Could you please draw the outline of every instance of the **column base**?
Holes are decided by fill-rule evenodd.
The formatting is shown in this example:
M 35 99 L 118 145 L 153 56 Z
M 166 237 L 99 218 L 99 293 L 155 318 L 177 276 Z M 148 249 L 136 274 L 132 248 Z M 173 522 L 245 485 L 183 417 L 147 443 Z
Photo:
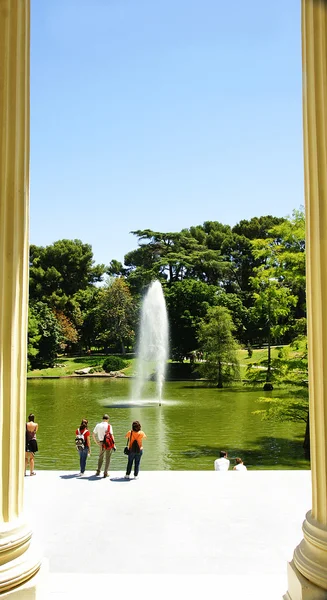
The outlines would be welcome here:
M 13 590 L 19 589 L 26 584 L 33 581 L 40 570 L 42 553 L 38 547 L 38 544 L 31 540 L 31 531 L 27 525 L 22 521 L 18 520 L 14 523 L 1 524 L 0 533 L 0 598 L 4 597 Z
M 327 590 L 323 589 L 312 583 L 301 574 L 296 567 L 293 560 L 288 565 L 288 590 L 283 597 L 283 600 L 327 600 Z
M 0 595 L 1 600 L 47 600 L 49 596 L 49 568 L 48 561 L 43 559 L 41 568 L 39 570 L 33 577 L 23 584 Z

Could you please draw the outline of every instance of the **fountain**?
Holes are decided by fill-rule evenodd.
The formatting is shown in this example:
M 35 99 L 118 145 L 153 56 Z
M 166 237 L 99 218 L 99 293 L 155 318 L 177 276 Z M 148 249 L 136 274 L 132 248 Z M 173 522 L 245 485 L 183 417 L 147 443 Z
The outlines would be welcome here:
M 162 287 L 159 281 L 154 281 L 151 284 L 142 302 L 140 328 L 137 349 L 137 375 L 133 386 L 132 397 L 135 400 L 140 400 L 142 396 L 142 391 L 145 383 L 155 372 L 156 384 L 156 401 L 161 405 L 166 366 L 168 355 L 168 320 L 166 306 L 164 297 Z

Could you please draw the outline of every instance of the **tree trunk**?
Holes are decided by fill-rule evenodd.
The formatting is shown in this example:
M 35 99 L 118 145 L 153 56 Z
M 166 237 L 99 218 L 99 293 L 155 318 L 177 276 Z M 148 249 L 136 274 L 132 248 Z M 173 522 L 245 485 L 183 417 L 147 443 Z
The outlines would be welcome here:
M 222 371 L 222 364 L 219 360 L 218 365 L 218 380 L 217 387 L 219 388 L 223 388 Z
M 125 355 L 126 353 L 124 342 L 122 339 L 121 342 L 122 354 Z
M 306 428 L 304 440 L 303 445 L 305 457 L 306 458 L 309 460 L 310 460 L 310 438 L 309 419 L 309 412 L 308 412 L 306 424 Z

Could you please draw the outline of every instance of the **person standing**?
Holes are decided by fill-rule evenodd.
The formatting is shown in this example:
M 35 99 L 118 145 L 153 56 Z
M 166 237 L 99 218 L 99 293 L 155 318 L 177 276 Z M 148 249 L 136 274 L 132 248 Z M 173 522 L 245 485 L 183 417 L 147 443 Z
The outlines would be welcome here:
M 88 429 L 87 430 L 88 421 L 87 419 L 83 419 L 80 426 L 76 431 L 76 435 L 82 444 L 77 447 L 79 453 L 80 463 L 80 471 L 79 476 L 83 475 L 85 471 L 87 458 L 91 454 L 90 439 L 90 433 Z
M 243 462 L 241 458 L 238 457 L 234 460 L 236 460 L 236 464 L 233 468 L 233 470 L 240 471 L 247 471 L 247 467 L 243 464 Z
M 106 414 L 104 414 L 101 422 L 96 425 L 93 431 L 93 438 L 95 442 L 100 448 L 97 470 L 95 475 L 98 476 L 100 475 L 103 462 L 105 458 L 104 478 L 108 477 L 108 473 L 112 451 L 116 449 L 115 442 L 113 436 L 113 430 L 112 426 L 109 422 L 109 416 Z M 108 430 L 112 437 L 114 446 L 108 449 L 103 444 L 105 434 Z
M 228 456 L 226 451 L 220 451 L 220 458 L 216 459 L 214 462 L 214 467 L 215 471 L 228 471 L 230 464 L 230 460 L 226 457 Z
M 36 472 L 34 470 L 34 458 L 35 454 L 38 450 L 38 446 L 36 438 L 36 433 L 38 430 L 38 425 L 35 421 L 34 414 L 31 413 L 28 417 L 28 421 L 26 424 L 26 430 L 25 453 L 25 475 L 29 464 L 30 472 L 30 476 L 36 475 Z
M 132 422 L 132 429 L 127 432 L 125 436 L 127 438 L 129 438 L 128 446 L 129 450 L 127 466 L 125 478 L 130 480 L 130 475 L 134 461 L 134 479 L 137 479 L 138 477 L 140 463 L 143 453 L 143 449 L 142 440 L 147 437 L 145 433 L 141 430 L 141 424 L 137 421 Z

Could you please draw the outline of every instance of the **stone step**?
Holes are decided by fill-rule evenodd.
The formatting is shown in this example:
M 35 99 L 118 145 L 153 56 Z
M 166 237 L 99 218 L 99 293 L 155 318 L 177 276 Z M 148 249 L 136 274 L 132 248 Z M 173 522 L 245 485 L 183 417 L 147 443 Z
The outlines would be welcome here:
M 81 597 L 86 598 L 108 597 L 118 600 L 126 600 L 131 589 L 134 596 L 137 589 L 137 595 L 144 600 L 152 600 L 156 597 L 167 597 L 173 600 L 183 598 L 200 598 L 204 600 L 212 598 L 219 598 L 219 600 L 280 600 L 287 589 L 286 569 L 284 577 L 279 574 L 253 575 L 237 575 L 237 563 L 235 569 L 235 576 L 209 575 L 128 575 L 105 574 L 49 573 L 49 600 L 75 600 Z

